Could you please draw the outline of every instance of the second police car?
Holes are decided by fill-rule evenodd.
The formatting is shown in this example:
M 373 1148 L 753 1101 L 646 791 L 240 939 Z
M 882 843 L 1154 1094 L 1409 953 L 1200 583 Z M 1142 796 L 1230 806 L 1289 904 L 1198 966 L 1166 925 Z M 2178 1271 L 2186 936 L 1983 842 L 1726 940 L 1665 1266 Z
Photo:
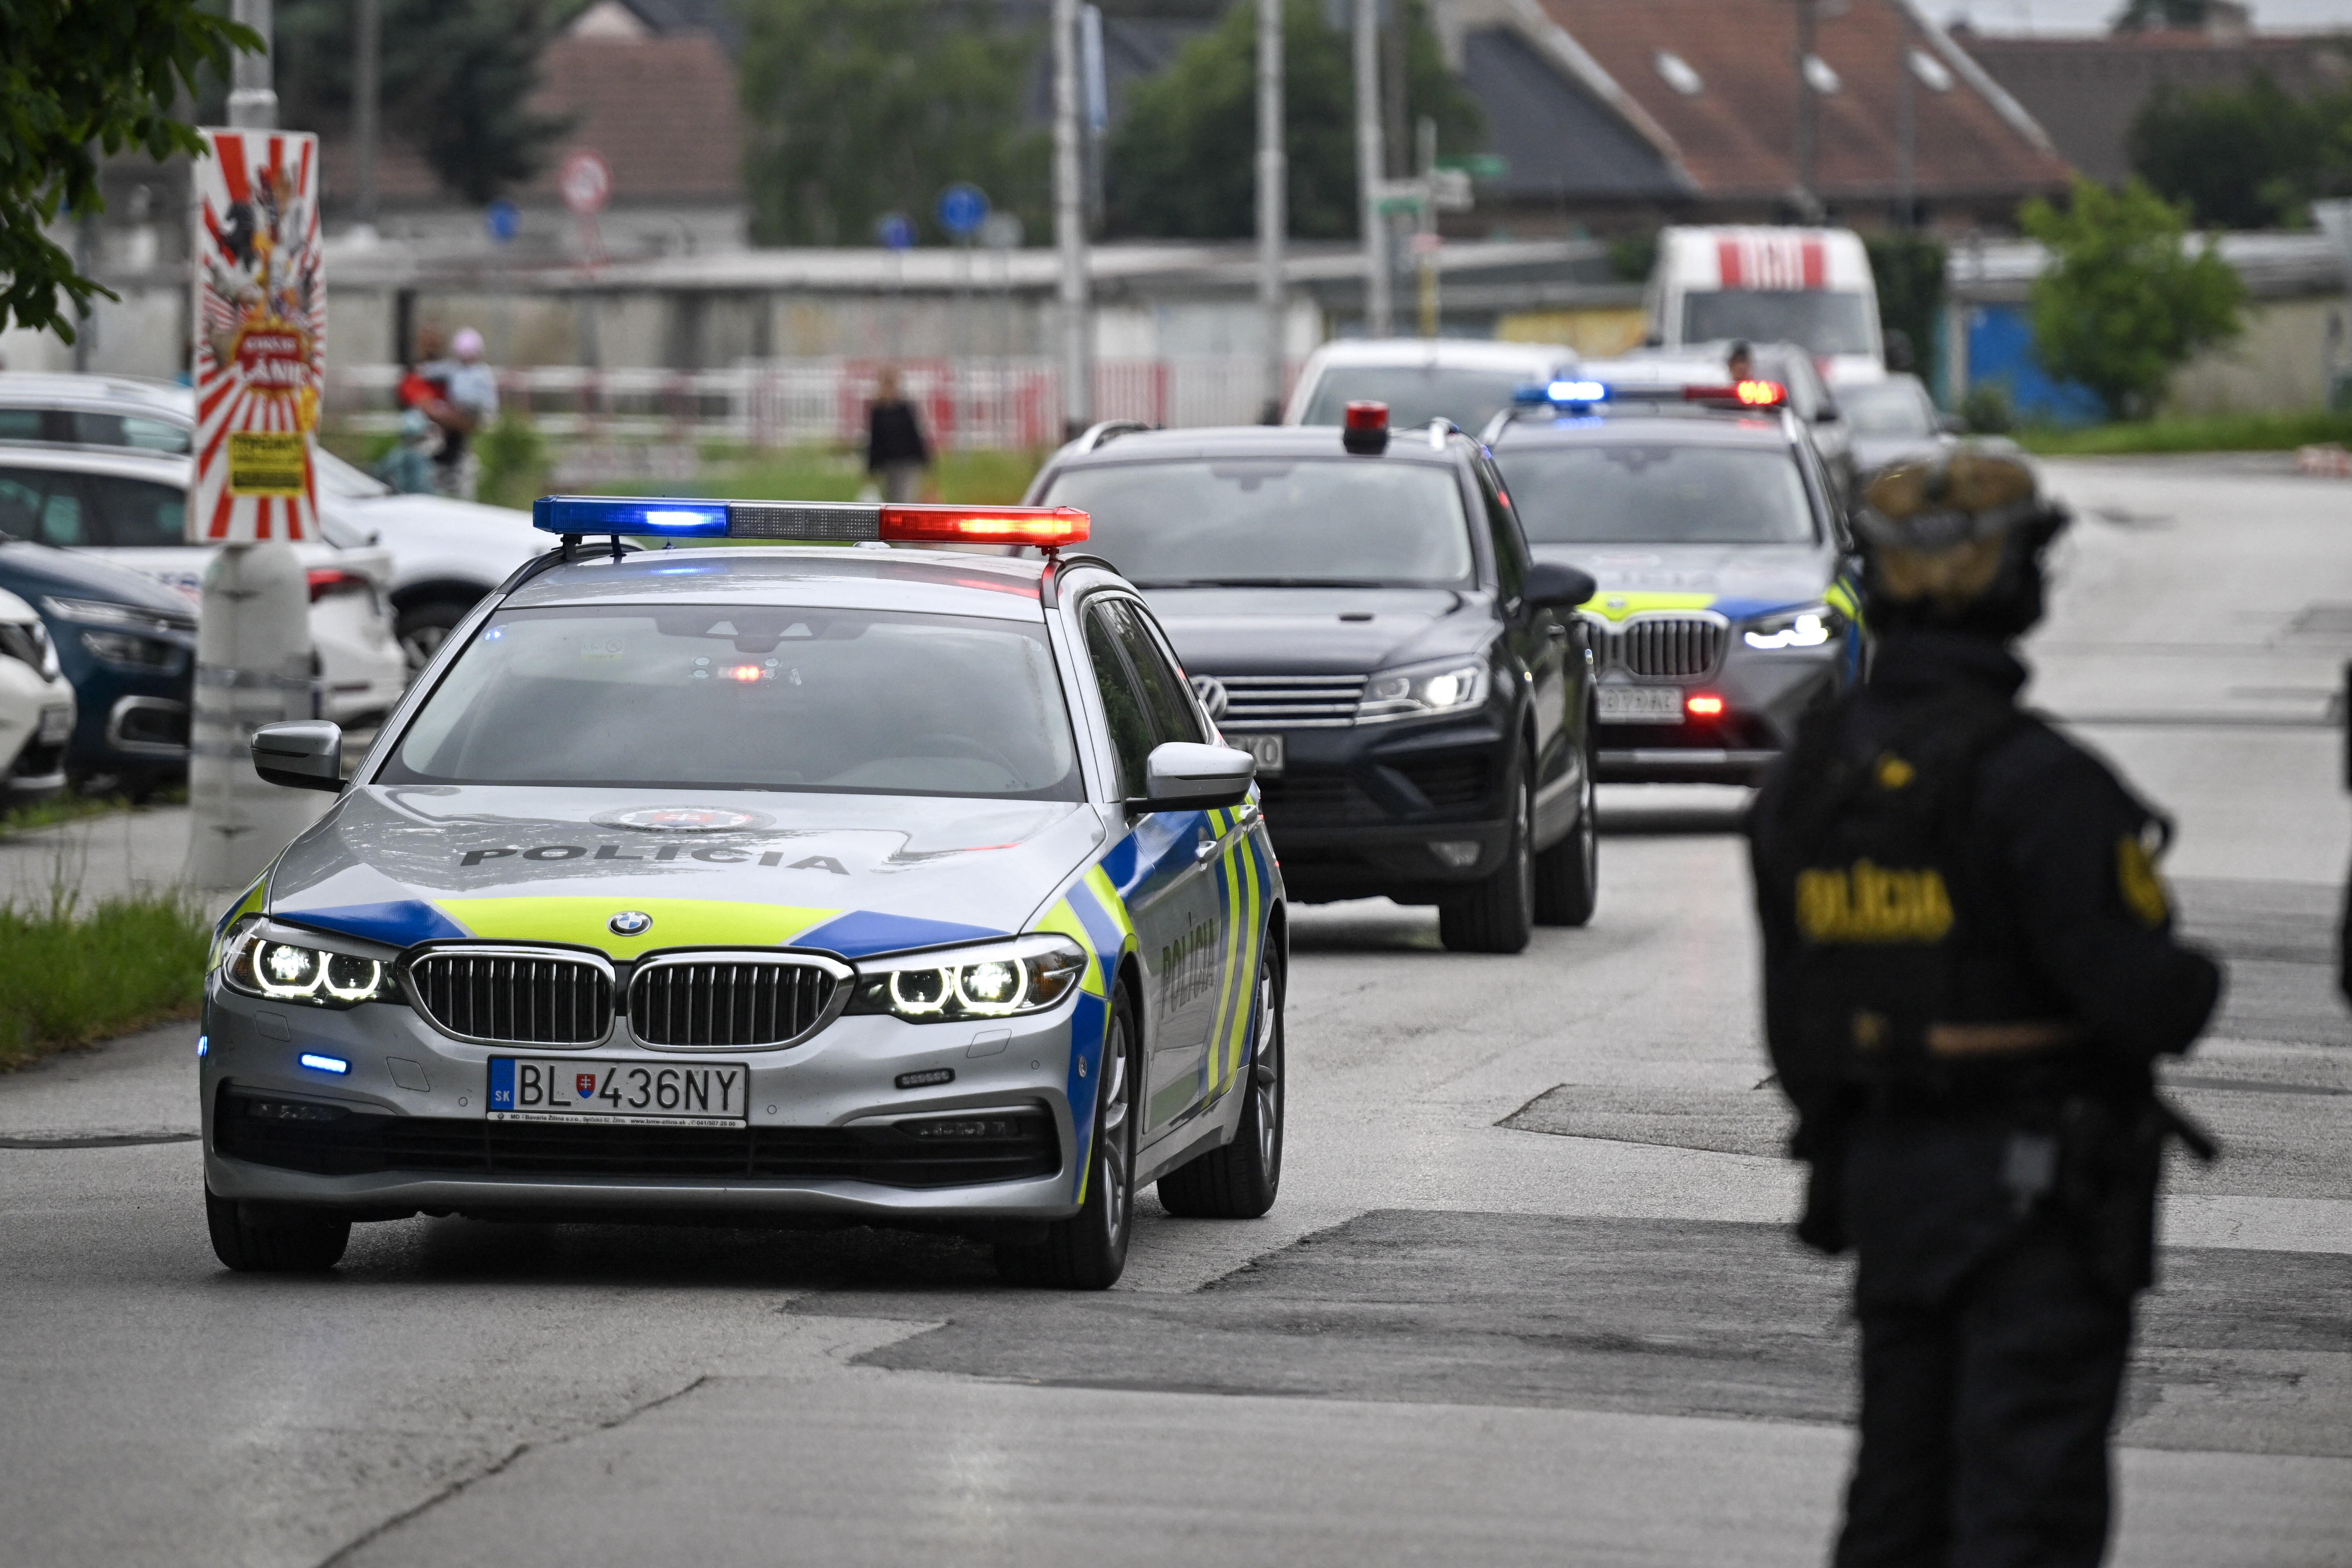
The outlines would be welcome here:
M 1490 426 L 1486 436 L 1538 558 L 1571 563 L 1593 574 L 1599 592 L 1582 606 L 1597 662 L 1598 777 L 1624 782 L 1752 783 L 1793 740 L 1801 716 L 1858 677 L 1862 655 L 1853 543 L 1818 453 L 1776 382 L 1695 385 L 1596 365 L 1530 394 Z
M 525 567 L 456 630 L 346 785 L 333 725 L 271 725 L 254 739 L 255 765 L 271 781 L 341 795 L 223 919 L 207 985 L 201 1074 L 207 1207 L 215 1249 L 232 1268 L 320 1268 L 339 1260 L 353 1221 L 456 1213 L 487 1217 L 910 1224 L 987 1238 L 1012 1280 L 1101 1288 L 1121 1272 L 1140 1182 L 1178 1215 L 1255 1216 L 1275 1201 L 1282 1155 L 1285 891 L 1252 795 L 1252 757 L 1220 743 L 1139 595 L 1099 561 L 889 551 L 883 542 L 1080 544 L 1082 511 L 549 498 L 537 514 L 565 547 Z M 601 534 L 874 545 L 632 551 L 578 541 Z

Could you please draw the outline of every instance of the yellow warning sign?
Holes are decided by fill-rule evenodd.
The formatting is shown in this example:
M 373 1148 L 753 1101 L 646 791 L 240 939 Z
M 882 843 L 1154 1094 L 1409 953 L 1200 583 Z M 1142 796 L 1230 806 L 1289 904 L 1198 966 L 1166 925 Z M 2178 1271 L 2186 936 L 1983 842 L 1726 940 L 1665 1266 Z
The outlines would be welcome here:
M 306 493 L 307 440 L 301 433 L 241 431 L 227 434 L 228 493 L 237 496 L 298 497 Z

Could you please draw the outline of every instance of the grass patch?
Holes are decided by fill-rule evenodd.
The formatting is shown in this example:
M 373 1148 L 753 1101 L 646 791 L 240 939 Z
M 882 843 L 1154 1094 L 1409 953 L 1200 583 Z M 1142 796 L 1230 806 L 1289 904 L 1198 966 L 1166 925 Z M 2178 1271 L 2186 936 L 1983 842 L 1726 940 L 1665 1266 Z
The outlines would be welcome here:
M 2044 456 L 2111 455 L 2233 451 L 2291 450 L 2303 446 L 2332 442 L 2352 444 L 2352 413 L 2315 410 L 2286 414 L 2240 414 L 2107 424 L 2071 429 L 2028 428 L 2015 437 L 2029 451 Z
M 135 804 L 120 795 L 81 795 L 68 791 L 43 801 L 0 813 L 0 842 L 16 835 L 68 823 L 138 809 Z M 146 805 L 184 805 L 186 798 L 184 784 L 157 790 Z
M 19 1068 L 50 1053 L 197 1014 L 211 928 L 199 909 L 184 900 L 154 897 L 104 901 L 82 916 L 71 897 L 59 889 L 45 910 L 0 907 L 0 1071 Z

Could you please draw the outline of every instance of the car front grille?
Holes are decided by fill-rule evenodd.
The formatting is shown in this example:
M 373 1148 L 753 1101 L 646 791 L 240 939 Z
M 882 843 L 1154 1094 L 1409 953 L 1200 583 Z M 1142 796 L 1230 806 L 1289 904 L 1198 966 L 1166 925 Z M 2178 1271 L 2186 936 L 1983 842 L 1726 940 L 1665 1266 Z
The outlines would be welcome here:
M 1688 679 L 1707 675 L 1719 666 L 1729 642 L 1729 625 L 1717 616 L 1639 616 L 1619 628 L 1601 620 L 1591 623 L 1603 635 L 1599 641 L 1601 665 L 1617 665 L 1638 676 L 1657 679 Z
M 1483 753 L 1423 760 L 1392 764 L 1428 802 L 1432 809 L 1458 810 L 1485 805 L 1491 789 L 1491 772 L 1489 758 Z
M 1227 702 L 1219 725 L 1230 730 L 1342 728 L 1355 723 L 1368 678 L 1362 675 L 1262 676 L 1233 675 L 1214 678 L 1225 688 Z
M 469 1040 L 518 1045 L 584 1046 L 601 1042 L 609 1032 L 613 1013 L 613 981 L 610 970 L 599 962 L 559 952 L 455 949 L 430 952 L 412 962 L 407 977 L 413 1001 L 429 1020 L 446 1034 Z
M 407 1173 L 530 1177 L 656 1176 L 735 1182 L 857 1181 L 902 1188 L 947 1188 L 1052 1175 L 1062 1166 L 1059 1142 L 1051 1116 L 1042 1111 L 988 1116 L 989 1136 L 923 1139 L 901 1127 L 651 1127 L 604 1125 L 583 1119 L 576 1124 L 379 1115 L 316 1105 L 331 1120 L 288 1120 L 281 1102 L 224 1087 L 215 1117 L 215 1145 L 224 1155 L 264 1165 L 324 1175 Z
M 1260 807 L 1271 828 L 1285 824 L 1322 826 L 1382 821 L 1388 814 L 1346 773 L 1316 772 L 1290 769 L 1279 775 L 1258 780 Z
M 657 962 L 641 965 L 632 979 L 628 998 L 632 1033 L 645 1044 L 675 1048 L 736 1048 L 785 1044 L 808 1033 L 824 1019 L 839 981 L 830 970 L 806 961 L 732 958 Z

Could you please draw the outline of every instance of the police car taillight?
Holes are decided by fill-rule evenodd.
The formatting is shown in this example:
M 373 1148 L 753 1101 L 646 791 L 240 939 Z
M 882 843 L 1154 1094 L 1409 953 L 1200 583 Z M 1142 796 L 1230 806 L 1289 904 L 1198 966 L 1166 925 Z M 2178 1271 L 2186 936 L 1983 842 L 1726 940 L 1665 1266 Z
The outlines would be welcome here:
M 879 536 L 884 541 L 905 542 L 1032 545 L 1052 547 L 1086 542 L 1089 534 L 1090 514 L 1072 508 L 968 507 L 946 505 L 886 505 L 880 508 Z
M 1721 403 L 1750 407 L 1776 407 L 1786 401 L 1786 389 L 1781 384 L 1769 380 L 1748 379 L 1727 385 L 1685 387 L 1684 394 L 1685 401 Z
M 1089 514 L 1076 509 L 783 501 L 717 501 L 602 497 L 549 496 L 533 502 L 534 527 L 571 538 L 591 535 L 677 538 L 722 538 L 778 542 L 1035 545 L 1049 548 L 1085 542 L 1089 534 Z
M 1346 405 L 1343 420 L 1343 447 L 1349 453 L 1356 455 L 1379 455 L 1384 451 L 1389 440 L 1390 408 L 1386 403 L 1375 400 L 1354 400 Z

